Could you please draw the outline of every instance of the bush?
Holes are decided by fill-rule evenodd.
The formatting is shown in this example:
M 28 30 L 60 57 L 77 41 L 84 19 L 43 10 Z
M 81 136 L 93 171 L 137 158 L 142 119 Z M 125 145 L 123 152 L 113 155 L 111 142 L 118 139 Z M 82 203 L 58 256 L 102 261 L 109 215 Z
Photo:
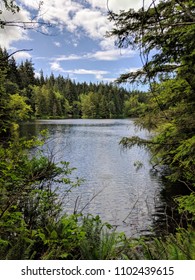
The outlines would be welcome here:
M 56 224 L 60 217 L 62 208 L 63 197 L 69 192 L 71 188 L 79 185 L 79 181 L 73 182 L 68 178 L 72 171 L 67 162 L 62 162 L 56 165 L 51 158 L 44 157 L 41 153 L 30 157 L 28 150 L 38 144 L 37 140 L 31 141 L 25 141 L 9 142 L 6 147 L 0 146 L 0 153 L 1 158 L 0 167 L 0 241 L 1 245 L 0 256 L 1 259 L 10 258 L 14 259 L 31 258 L 38 255 L 31 249 L 38 246 L 34 245 L 40 242 L 40 234 L 50 227 Z M 63 184 L 63 196 L 59 197 L 58 193 L 59 189 Z M 43 249 L 39 247 L 40 252 Z

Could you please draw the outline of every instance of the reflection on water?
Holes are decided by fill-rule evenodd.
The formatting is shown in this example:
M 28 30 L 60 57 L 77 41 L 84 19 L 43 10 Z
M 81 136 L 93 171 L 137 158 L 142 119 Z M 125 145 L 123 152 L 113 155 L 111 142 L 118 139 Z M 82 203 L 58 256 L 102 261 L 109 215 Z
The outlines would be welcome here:
M 48 129 L 49 135 L 49 141 L 44 147 L 45 151 L 51 152 L 54 156 L 56 161 L 66 161 L 70 162 L 71 167 L 76 167 L 77 169 L 74 175 L 85 179 L 85 182 L 80 186 L 72 191 L 66 203 L 66 211 L 71 212 L 75 209 L 75 201 L 77 200 L 76 208 L 78 212 L 82 210 L 84 214 L 90 213 L 95 215 L 99 215 L 102 219 L 117 227 L 118 230 L 123 231 L 130 236 L 150 231 L 152 224 L 155 209 L 160 203 L 159 195 L 161 184 L 158 177 L 150 172 L 151 168 L 149 161 L 150 156 L 145 149 L 137 147 L 123 151 L 119 143 L 122 137 L 135 135 L 146 138 L 150 136 L 146 130 L 140 131 L 136 129 L 132 120 L 40 120 L 35 122 L 22 125 L 22 135 L 30 136 L 37 135 L 42 129 Z M 137 171 L 135 165 L 136 160 L 143 163 L 143 167 Z

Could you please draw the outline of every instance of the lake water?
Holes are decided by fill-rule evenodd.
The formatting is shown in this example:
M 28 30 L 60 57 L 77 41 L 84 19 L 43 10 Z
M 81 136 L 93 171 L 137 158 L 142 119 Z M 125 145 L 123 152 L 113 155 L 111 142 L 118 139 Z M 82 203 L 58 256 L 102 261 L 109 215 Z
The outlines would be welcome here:
M 152 166 L 149 162 L 150 156 L 148 151 L 142 148 L 134 147 L 129 150 L 123 150 L 119 143 L 122 137 L 131 136 L 139 136 L 143 138 L 149 138 L 149 133 L 145 130 L 137 130 L 132 119 L 95 120 L 71 119 L 69 120 L 40 120 L 22 125 L 22 135 L 38 135 L 41 130 L 47 129 L 50 137 L 44 147 L 45 151 L 49 151 L 54 155 L 55 161 L 69 161 L 71 167 L 75 167 L 77 170 L 73 172 L 73 176 L 86 179 L 81 185 L 73 190 L 66 199 L 65 207 L 65 211 L 69 213 L 73 212 L 76 203 L 77 212 L 81 211 L 85 214 L 90 213 L 94 215 L 98 215 L 104 220 L 115 226 L 119 231 L 123 231 L 129 236 L 137 236 L 151 231 L 153 225 L 155 212 L 161 203 L 160 198 L 161 183 L 158 177 L 151 170 Z M 142 166 L 138 171 L 135 162 L 141 162 Z

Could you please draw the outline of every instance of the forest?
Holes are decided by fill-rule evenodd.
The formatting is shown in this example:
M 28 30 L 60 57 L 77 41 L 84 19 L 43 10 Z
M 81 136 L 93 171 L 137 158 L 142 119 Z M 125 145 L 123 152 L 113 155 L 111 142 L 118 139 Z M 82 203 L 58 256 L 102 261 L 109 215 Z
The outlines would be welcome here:
M 4 49 L 0 49 L 0 213 L 0 259 L 123 259 L 195 259 L 195 175 L 195 38 L 195 5 L 193 0 L 173 0 L 157 2 L 153 1 L 149 7 L 138 11 L 132 9 L 118 13 L 108 12 L 108 19 L 115 24 L 112 30 L 106 36 L 115 36 L 118 48 L 139 49 L 143 62 L 143 67 L 137 71 L 123 74 L 118 78 L 117 83 L 137 83 L 146 84 L 150 87 L 147 92 L 136 91 L 130 92 L 123 87 L 115 84 L 98 84 L 76 83 L 68 77 L 50 75 L 45 77 L 43 71 L 36 78 L 32 61 L 27 60 L 18 65 L 12 56 Z M 21 121 L 39 118 L 121 118 L 136 117 L 136 126 L 152 131 L 152 137 L 148 140 L 135 137 L 121 139 L 121 145 L 127 149 L 135 145 L 147 147 L 150 151 L 152 166 L 160 171 L 167 184 L 167 190 L 177 190 L 177 196 L 172 198 L 180 218 L 173 232 L 164 231 L 157 236 L 145 236 L 138 238 L 127 238 L 125 234 L 116 232 L 109 223 L 102 223 L 99 216 L 67 215 L 62 213 L 63 197 L 75 187 L 79 186 L 80 179 L 69 177 L 74 171 L 67 162 L 55 163 L 52 157 L 44 156 L 40 148 L 48 136 L 44 130 L 39 137 L 28 140 L 19 138 L 17 131 Z M 12 1 L 3 1 L 6 8 L 14 13 L 19 12 L 19 7 Z M 58 190 L 63 186 L 63 194 L 59 199 Z M 1 21 L 0 29 L 8 23 Z
M 120 87 L 113 84 L 97 83 L 99 84 L 76 83 L 69 78 L 59 75 L 58 77 L 54 77 L 53 73 L 48 77 L 44 77 L 43 71 L 40 72 L 40 76 L 36 78 L 32 60 L 27 60 L 18 65 L 12 55 L 10 58 L 8 52 L 4 49 L 0 49 L 1 69 L 6 72 L 6 77 L 5 92 L 11 97 L 10 110 L 17 108 L 19 103 L 24 105 L 23 109 L 21 105 L 21 115 L 23 110 L 24 116 L 26 118 L 94 118 L 121 118 L 131 116 L 137 116 L 137 112 L 133 112 L 133 104 L 136 102 L 144 102 L 146 99 L 146 93 L 139 91 L 128 92 L 124 87 Z M 136 100 L 132 100 L 132 96 L 136 96 Z M 20 120 L 22 115 L 18 116 Z

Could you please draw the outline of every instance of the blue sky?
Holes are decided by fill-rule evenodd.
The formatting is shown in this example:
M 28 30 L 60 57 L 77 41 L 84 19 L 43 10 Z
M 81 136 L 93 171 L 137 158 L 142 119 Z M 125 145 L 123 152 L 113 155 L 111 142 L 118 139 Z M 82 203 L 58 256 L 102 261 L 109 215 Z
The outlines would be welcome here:
M 32 59 L 37 76 L 42 68 L 45 75 L 50 75 L 51 71 L 55 76 L 62 75 L 66 77 L 68 76 L 78 82 L 103 82 L 111 82 L 121 75 L 120 74 L 135 70 L 142 66 L 138 53 L 129 49 L 119 49 L 114 46 L 114 38 L 105 38 L 105 34 L 113 27 L 113 23 L 109 22 L 107 18 L 107 0 L 45 0 L 39 9 L 40 0 L 18 0 L 17 2 L 21 8 L 19 13 L 13 15 L 5 10 L 2 17 L 8 21 L 33 21 L 28 27 L 32 27 L 34 31 L 27 29 L 12 26 L 0 30 L 0 43 L 1 47 L 6 47 L 9 53 L 21 49 L 32 49 L 32 51 L 19 52 L 15 55 L 15 59 L 19 62 L 26 59 Z M 115 12 L 132 8 L 137 9 L 141 7 L 143 2 L 142 0 L 108 0 L 109 9 Z M 51 23 L 53 27 L 49 28 L 45 25 L 39 27 L 33 22 L 37 20 L 43 21 Z M 152 2 L 148 0 L 146 4 Z

